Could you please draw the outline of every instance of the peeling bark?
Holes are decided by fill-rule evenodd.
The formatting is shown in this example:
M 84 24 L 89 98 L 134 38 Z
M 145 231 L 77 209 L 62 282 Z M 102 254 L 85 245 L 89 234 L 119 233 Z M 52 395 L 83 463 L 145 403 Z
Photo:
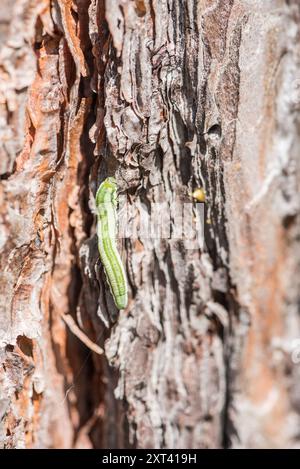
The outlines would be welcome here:
M 0 208 L 1 279 L 0 284 L 0 441 L 3 448 L 137 447 L 150 448 L 299 447 L 299 367 L 297 355 L 300 340 L 299 157 L 299 37 L 300 9 L 297 0 L 200 0 L 21 0 L 5 3 L 0 14 Z M 128 309 L 117 314 L 98 257 L 92 199 L 101 180 L 114 174 L 136 225 L 140 223 L 143 209 L 156 221 L 170 216 L 172 230 L 182 203 L 193 204 L 190 195 L 197 186 L 205 188 L 205 248 L 189 249 L 184 239 L 153 239 L 142 235 L 125 241 L 125 263 L 130 291 Z M 103 356 L 92 351 L 73 334 L 63 318 L 69 314 L 88 339 L 106 350 Z

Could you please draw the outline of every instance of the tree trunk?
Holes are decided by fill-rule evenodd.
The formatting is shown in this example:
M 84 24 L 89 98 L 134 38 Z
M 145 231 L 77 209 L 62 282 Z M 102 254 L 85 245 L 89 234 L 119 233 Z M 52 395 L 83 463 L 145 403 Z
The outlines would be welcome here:
M 0 286 L 0 443 L 4 448 L 128 448 L 299 447 L 300 403 L 300 246 L 299 197 L 300 9 L 298 0 L 42 0 L 3 1 L 0 13 L 0 208 L 1 281 Z M 112 174 L 117 180 L 121 198 L 135 227 L 143 223 L 142 213 L 149 215 L 154 226 L 170 229 L 170 236 L 150 237 L 141 232 L 122 241 L 129 288 L 129 304 L 117 315 L 98 254 L 93 199 L 99 183 Z M 182 208 L 191 209 L 187 224 L 190 229 L 200 204 L 190 195 L 197 188 L 205 192 L 204 228 L 205 244 L 198 245 L 177 234 L 176 219 Z

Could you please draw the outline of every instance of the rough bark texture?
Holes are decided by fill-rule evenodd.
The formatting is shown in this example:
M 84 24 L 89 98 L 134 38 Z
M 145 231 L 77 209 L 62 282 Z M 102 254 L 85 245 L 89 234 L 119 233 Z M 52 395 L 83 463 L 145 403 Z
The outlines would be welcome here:
M 1 277 L 0 286 L 0 442 L 4 448 L 121 447 L 191 448 L 234 447 L 299 447 L 300 367 L 296 353 L 300 337 L 299 159 L 300 131 L 299 119 L 300 9 L 298 0 L 19 0 L 2 2 L 0 14 L 0 218 Z M 116 314 L 98 257 L 92 201 L 99 182 L 108 175 L 115 175 L 138 223 L 139 209 L 151 210 L 154 202 L 163 203 L 174 221 L 178 207 L 197 186 L 206 188 L 206 249 L 190 249 L 179 239 L 127 239 L 125 247 L 130 303 L 114 324 L 108 319 Z M 67 313 L 92 341 L 105 348 L 104 356 L 92 352 L 72 333 L 63 318 Z

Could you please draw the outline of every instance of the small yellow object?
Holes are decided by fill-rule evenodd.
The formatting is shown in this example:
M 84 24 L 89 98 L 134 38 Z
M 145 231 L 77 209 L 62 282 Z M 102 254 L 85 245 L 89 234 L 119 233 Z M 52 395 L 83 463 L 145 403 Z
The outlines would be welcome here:
M 202 188 L 196 188 L 191 195 L 195 199 L 199 202 L 205 202 L 205 198 L 206 198 L 205 194 L 205 190 Z

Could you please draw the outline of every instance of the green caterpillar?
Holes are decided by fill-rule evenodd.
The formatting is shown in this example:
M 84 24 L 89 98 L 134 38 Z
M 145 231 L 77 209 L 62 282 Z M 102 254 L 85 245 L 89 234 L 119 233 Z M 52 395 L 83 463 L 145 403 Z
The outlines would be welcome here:
M 96 194 L 97 224 L 98 247 L 101 260 L 103 264 L 107 280 L 115 303 L 118 309 L 124 309 L 127 305 L 128 301 L 127 284 L 125 272 L 116 244 L 117 226 L 117 186 L 115 178 L 109 176 L 99 187 Z

